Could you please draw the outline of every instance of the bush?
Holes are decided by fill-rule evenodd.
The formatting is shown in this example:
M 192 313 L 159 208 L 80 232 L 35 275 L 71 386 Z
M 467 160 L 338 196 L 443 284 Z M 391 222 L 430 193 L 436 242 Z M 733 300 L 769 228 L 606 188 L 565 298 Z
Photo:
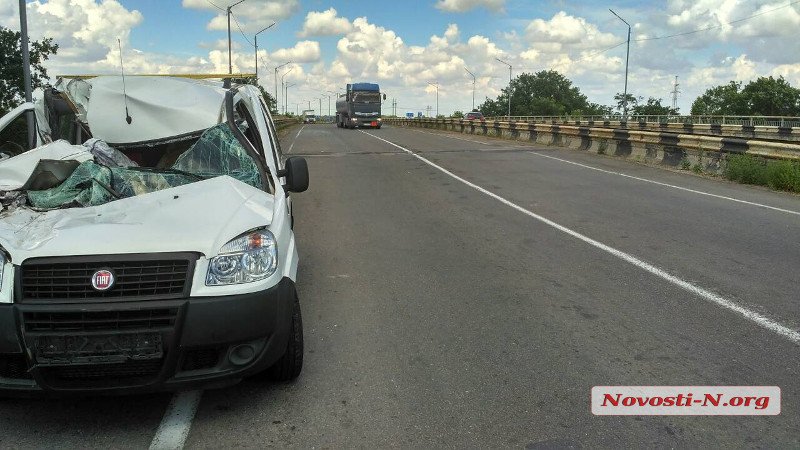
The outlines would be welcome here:
M 728 159 L 727 166 L 725 170 L 725 176 L 731 180 L 747 184 L 767 185 L 766 168 L 766 163 L 749 155 L 730 155 Z
M 748 155 L 732 155 L 728 158 L 728 162 L 725 172 L 726 178 L 743 183 L 767 186 L 777 190 L 800 192 L 800 163 L 788 161 L 776 161 L 770 162 Z
M 781 190 L 800 192 L 800 165 L 789 161 L 779 161 L 767 165 L 767 179 L 769 187 L 774 189 Z

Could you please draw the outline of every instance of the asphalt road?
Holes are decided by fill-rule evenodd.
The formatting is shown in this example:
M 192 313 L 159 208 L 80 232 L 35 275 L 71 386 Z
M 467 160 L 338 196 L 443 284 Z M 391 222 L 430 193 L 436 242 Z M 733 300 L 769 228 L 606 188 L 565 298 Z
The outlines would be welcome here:
M 306 351 L 304 372 L 295 383 L 274 385 L 247 381 L 230 388 L 204 392 L 185 445 L 190 448 L 255 447 L 517 447 L 540 448 L 645 447 L 800 447 L 800 343 L 790 332 L 800 330 L 797 282 L 800 264 L 800 197 L 629 163 L 618 159 L 491 138 L 384 126 L 381 130 L 344 130 L 324 123 L 293 128 L 283 139 L 284 152 L 307 157 L 311 174 L 310 191 L 294 196 L 295 230 L 301 258 L 298 285 L 304 317 Z M 171 397 L 167 395 L 63 401 L 0 399 L 0 447 L 148 447 Z M 688 416 L 604 417 L 590 414 L 589 393 L 594 385 L 778 385 L 782 391 L 782 413 L 777 416 Z M 607 247 L 635 258 L 632 262 L 609 252 Z M 654 274 L 653 267 L 688 285 Z M 405 149 L 450 172 L 445 173 Z

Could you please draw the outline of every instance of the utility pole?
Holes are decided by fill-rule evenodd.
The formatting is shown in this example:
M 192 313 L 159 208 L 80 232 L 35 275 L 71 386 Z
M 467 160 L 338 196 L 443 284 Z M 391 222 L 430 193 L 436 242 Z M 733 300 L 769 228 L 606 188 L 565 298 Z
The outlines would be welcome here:
M 396 98 L 393 98 L 392 100 L 393 116 L 396 117 L 397 102 Z
M 508 116 L 510 120 L 511 114 L 511 100 L 512 78 L 512 66 L 508 63 L 498 58 L 495 58 L 497 61 L 508 66 L 509 70 L 509 76 L 508 99 Z
M 256 84 L 258 84 L 258 49 L 257 38 L 258 34 L 259 34 L 267 30 L 276 24 L 276 22 L 273 22 L 272 24 L 256 33 L 254 37 L 255 57 L 255 72 Z
M 430 117 L 430 112 L 432 108 L 429 104 L 427 107 L 426 105 L 426 116 L 429 117 Z
M 330 95 L 328 95 L 324 93 L 321 94 L 322 97 L 326 97 L 328 101 L 328 116 L 332 115 L 331 114 L 330 105 Z M 321 107 L 320 109 L 320 116 L 321 114 Z
M 630 46 L 631 28 L 629 23 L 623 19 L 616 13 L 613 10 L 609 9 L 612 13 L 624 23 L 628 26 L 627 41 L 626 61 L 625 74 L 625 78 L 623 98 L 623 119 L 627 121 L 627 114 L 628 110 L 627 105 L 628 98 L 627 97 L 628 71 Z
M 239 0 L 239 1 L 227 7 L 226 11 L 227 15 L 227 22 L 228 42 L 229 64 L 229 74 L 232 74 L 232 60 L 231 37 L 231 29 L 230 20 L 232 7 L 233 7 L 245 1 L 246 0 Z
M 438 100 L 439 86 L 438 82 L 434 83 L 428 82 L 428 84 L 436 88 L 436 113 L 437 118 L 439 114 L 439 104 Z
M 672 109 L 677 112 L 677 106 L 678 94 L 682 92 L 678 89 L 679 87 L 678 81 L 678 77 L 676 74 L 673 89 L 671 92 L 672 96 Z
M 476 109 L 475 108 L 475 92 L 476 78 L 474 74 L 468 69 L 464 67 L 468 74 L 472 76 L 473 80 L 472 99 L 472 110 Z
M 321 101 L 322 97 L 321 97 L 317 100 L 319 100 L 319 110 L 317 115 L 321 115 L 322 108 L 321 103 Z
M 26 0 L 19 0 L 21 38 L 21 47 L 23 67 L 23 72 L 25 96 L 25 101 L 29 103 L 32 102 L 32 87 L 30 67 L 29 40 L 27 23 L 26 4 Z M 28 143 L 28 149 L 34 148 L 36 143 L 35 138 L 35 114 L 33 110 L 26 111 Z

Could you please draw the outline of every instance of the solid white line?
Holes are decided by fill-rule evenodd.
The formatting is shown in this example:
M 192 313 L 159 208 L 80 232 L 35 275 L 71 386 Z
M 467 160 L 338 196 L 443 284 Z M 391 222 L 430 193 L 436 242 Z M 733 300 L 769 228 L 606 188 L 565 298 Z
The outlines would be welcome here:
M 624 173 L 607 170 L 551 156 L 531 151 L 527 153 L 538 156 L 551 159 L 585 168 L 636 180 L 685 191 L 698 194 L 726 200 L 749 205 L 773 210 L 795 215 L 800 215 L 800 212 L 748 201 L 702 191 L 692 189 L 674 185 L 657 181 L 630 175 Z
M 710 291 L 679 278 L 651 264 L 639 259 L 634 256 L 609 246 L 530 211 L 459 176 L 423 157 L 399 145 L 366 132 L 362 132 L 402 150 L 434 168 L 478 191 L 547 225 L 578 239 L 610 254 L 663 279 L 687 291 L 719 306 L 734 312 L 768 330 L 772 331 L 796 344 L 800 344 L 800 332 L 770 319 L 755 311 L 739 305 L 732 301 Z
M 287 152 L 287 153 L 291 153 L 292 150 L 295 142 L 304 128 L 305 126 L 304 124 L 298 131 L 289 148 Z
M 196 412 L 203 392 L 198 390 L 175 393 L 166 411 L 153 439 L 149 448 L 151 450 L 171 450 L 182 449 L 188 436 L 194 416 Z

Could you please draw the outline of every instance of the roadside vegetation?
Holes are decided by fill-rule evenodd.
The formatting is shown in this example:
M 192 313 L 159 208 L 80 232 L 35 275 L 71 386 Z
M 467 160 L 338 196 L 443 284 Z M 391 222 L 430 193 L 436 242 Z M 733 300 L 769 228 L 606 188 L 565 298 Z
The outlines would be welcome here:
M 791 161 L 769 161 L 749 155 L 730 155 L 724 175 L 727 179 L 746 184 L 767 186 L 773 189 L 800 193 L 800 163 Z

